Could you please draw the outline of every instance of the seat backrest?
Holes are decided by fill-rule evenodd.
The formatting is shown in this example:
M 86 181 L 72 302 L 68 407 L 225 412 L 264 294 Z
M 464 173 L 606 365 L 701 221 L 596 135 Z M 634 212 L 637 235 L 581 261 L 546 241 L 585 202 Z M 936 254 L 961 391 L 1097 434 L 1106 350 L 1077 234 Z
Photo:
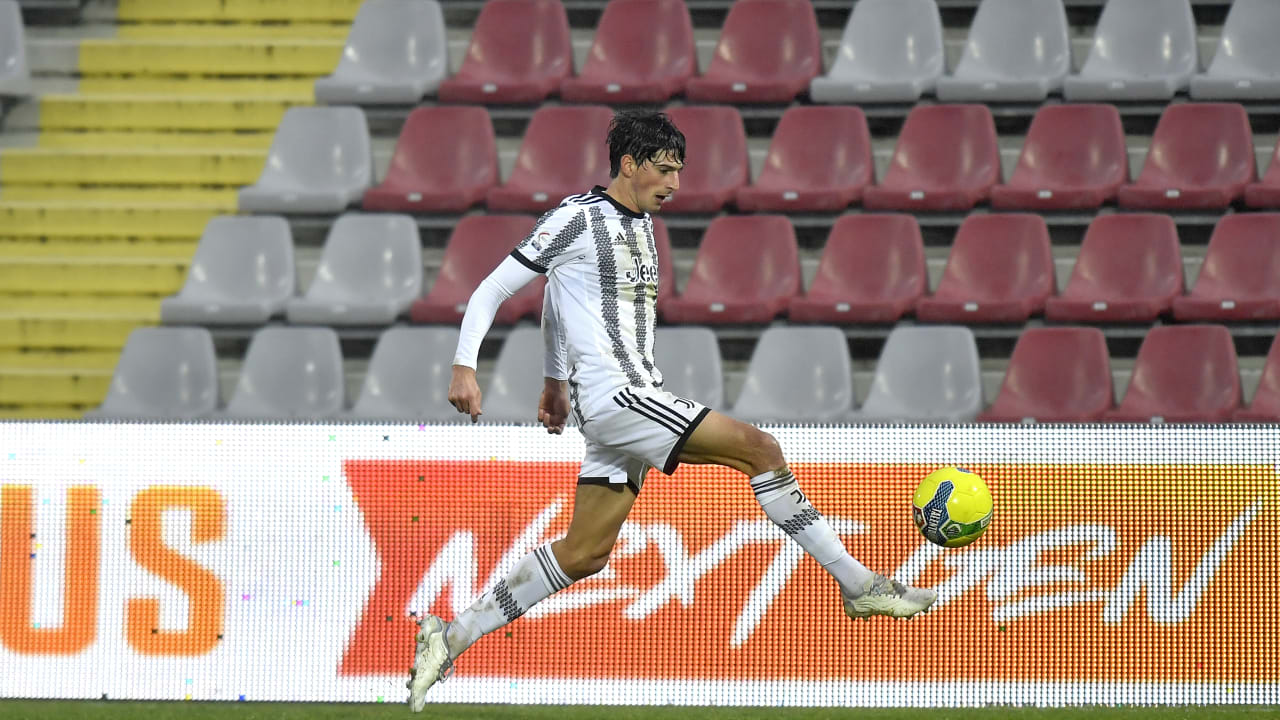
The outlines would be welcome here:
M 681 190 L 714 188 L 745 185 L 749 179 L 749 166 L 745 128 L 737 109 L 729 106 L 675 106 L 667 111 L 673 124 L 686 136 L 686 167 L 680 171 Z M 682 192 L 678 190 L 673 199 L 678 201 Z
M 448 393 L 454 356 L 460 331 L 453 327 L 392 327 L 382 333 L 374 349 L 360 394 L 352 410 L 355 416 L 375 418 L 427 419 L 441 421 L 456 421 L 463 417 L 448 402 Z
M 1036 112 L 1029 129 L 1011 183 L 1047 177 L 1068 186 L 1107 184 L 1127 182 L 1129 176 L 1126 140 L 1118 109 L 1111 104 L 1064 104 L 1044 106 Z
M 596 184 L 608 185 L 609 175 L 608 149 L 604 141 L 614 113 L 606 106 L 543 106 L 534 112 L 526 129 L 508 184 L 523 186 L 581 187 L 584 191 Z
M 812 4 L 806 0 L 753 0 L 731 4 L 723 24 L 719 41 L 706 73 L 713 74 L 730 67 L 738 67 L 760 75 L 795 74 L 814 76 L 822 71 L 821 46 L 816 17 Z
M 1209 73 L 1229 75 L 1236 73 L 1274 77 L 1280 74 L 1280 48 L 1275 41 L 1275 29 L 1280 27 L 1280 4 L 1272 0 L 1235 0 L 1232 4 L 1222 29 L 1221 38 L 1209 68 Z
M 1200 272 L 1192 291 L 1193 295 L 1207 292 L 1226 293 L 1226 300 L 1236 295 L 1280 294 L 1276 279 L 1280 277 L 1280 213 L 1242 213 L 1225 215 L 1217 224 L 1211 236 Z
M 544 381 L 543 355 L 544 349 L 541 327 L 522 325 L 512 329 L 503 344 L 495 364 L 494 373 L 483 396 L 481 420 L 524 423 L 536 421 L 538 404 Z
M 115 370 L 107 395 L 98 412 L 102 416 L 117 417 L 190 418 L 206 416 L 215 410 L 218 399 L 218 372 L 214 346 L 210 332 L 204 328 L 176 327 L 142 327 L 131 331 Z
M 749 363 L 741 393 L 733 409 L 733 415 L 744 420 L 791 422 L 830 422 L 844 420 L 852 409 L 854 398 L 851 366 L 846 338 L 841 330 L 833 327 L 770 327 L 762 333 Z M 796 357 L 804 357 L 804 363 L 796 363 Z
M 966 300 L 989 301 L 1032 295 L 1049 295 L 1056 289 L 1056 275 L 1047 225 L 1042 216 L 1036 214 L 1004 213 L 987 215 L 971 215 L 963 221 L 955 237 L 945 270 L 935 293 L 940 297 L 962 295 Z
M 997 182 L 1000 176 L 999 148 L 992 115 L 987 106 L 978 104 L 953 104 L 949 105 L 917 105 L 908 114 L 898 138 L 883 184 L 914 181 L 930 185 L 951 185 L 959 179 L 993 176 Z
M 1109 0 L 1102 10 L 1090 51 L 1081 72 L 1085 74 L 1118 72 L 1139 75 L 1191 74 L 1197 70 L 1197 43 L 1195 22 L 1188 0 Z
M 488 66 L 499 72 L 520 76 L 533 75 L 551 77 L 563 77 L 572 73 L 573 59 L 569 26 L 565 9 L 559 0 L 488 0 L 481 8 L 472 31 L 470 44 L 459 74 L 466 74 L 476 68 Z
M 307 293 L 308 299 L 361 299 L 373 301 L 389 300 L 407 303 L 421 294 L 423 271 L 420 239 L 415 221 L 409 215 L 382 213 L 377 214 L 350 213 L 340 216 L 330 229 L 315 277 Z
M 439 300 L 455 299 L 458 303 L 465 304 L 483 279 L 509 255 L 513 248 L 527 236 L 534 227 L 535 220 L 532 216 L 511 214 L 479 215 L 464 216 L 456 224 L 446 246 L 442 264 L 428 297 Z
M 982 0 L 971 25 L 965 50 L 955 72 L 959 77 L 970 71 L 996 71 L 1000 74 L 1016 77 L 1064 77 L 1071 69 L 1071 56 L 1066 15 L 1062 0 Z
M 1069 295 L 1080 292 L 1090 295 L 1101 290 L 1110 296 L 1135 298 L 1166 297 L 1181 293 L 1184 285 L 1184 274 L 1176 223 L 1168 215 L 1152 213 L 1127 213 L 1098 216 L 1093 220 L 1085 234 L 1075 265 L 1064 294 Z
M 654 244 L 657 251 L 659 274 L 658 302 L 661 303 L 675 295 L 676 289 L 676 276 L 669 234 L 665 223 L 659 218 L 651 215 L 654 237 Z
M 292 296 L 296 288 L 294 254 L 290 226 L 284 218 L 277 216 L 217 216 L 207 223 L 188 270 L 188 274 L 180 295 L 191 300 L 223 298 L 233 298 L 239 301 L 263 301 L 282 302 Z
M 793 106 L 784 112 L 772 136 L 767 154 L 757 184 L 763 184 L 774 178 L 785 180 L 805 186 L 864 185 L 872 182 L 874 169 L 869 131 L 865 116 L 861 109 L 851 106 Z
M 1224 325 L 1165 325 L 1151 328 L 1140 347 L 1123 403 L 1142 401 L 1160 407 L 1186 411 L 1221 408 L 1239 404 L 1241 395 L 1237 358 L 1230 332 Z
M 979 359 L 973 333 L 968 327 L 929 326 L 925 327 L 899 327 L 890 332 L 877 363 L 871 389 L 860 413 L 866 420 L 962 422 L 973 420 L 981 409 L 983 400 Z
M 487 111 L 479 106 L 433 106 L 415 108 L 408 116 L 397 141 L 385 181 L 390 184 L 403 184 L 428 189 L 477 185 L 495 186 L 499 179 L 498 161 L 494 130 Z
M 715 301 L 731 297 L 735 299 L 764 299 L 798 294 L 800 287 L 800 271 L 797 242 L 792 224 L 784 215 L 753 215 L 719 216 L 711 222 L 701 241 L 690 278 L 683 297 L 690 300 Z
M 31 92 L 30 72 L 26 55 L 25 42 L 25 29 L 19 5 L 13 0 L 0 0 L 0 94 L 24 95 Z
M 833 226 L 825 244 L 816 275 L 810 289 L 811 294 L 828 293 L 878 298 L 919 296 L 929 289 L 925 254 L 919 224 L 911 214 L 851 214 L 841 216 Z
M 723 406 L 723 375 L 720 351 L 715 333 L 707 327 L 660 327 L 656 329 L 654 344 L 654 361 L 663 378 L 663 389 L 678 396 L 692 399 L 712 408 Z
M 1251 406 L 1258 407 L 1269 402 L 1273 404 L 1280 401 L 1280 334 L 1271 345 L 1265 360 L 1259 385 L 1251 401 Z
M 328 327 L 290 327 L 268 326 L 255 332 L 250 342 L 236 387 L 226 409 L 227 415 L 236 417 L 308 418 L 330 417 L 341 411 L 344 400 L 344 383 L 343 360 L 336 332 Z
M 369 186 L 372 178 L 372 158 L 369 131 L 363 111 L 355 107 L 294 107 L 287 110 L 275 133 L 259 183 L 268 186 L 276 184 L 316 188 L 345 187 L 352 185 Z
M 688 8 L 682 0 L 614 0 L 605 6 L 589 53 L 580 74 L 584 76 L 621 73 L 638 78 L 667 77 L 689 77 L 698 71 L 692 25 Z
M 360 68 L 372 75 L 387 78 L 441 77 L 448 72 L 446 31 L 440 4 L 434 0 L 363 0 L 348 35 L 336 74 L 341 74 L 347 68 Z
M 861 0 L 855 4 L 845 30 L 830 74 L 835 77 L 847 74 L 872 77 L 884 81 L 906 80 L 921 77 L 936 77 L 944 72 L 945 62 L 941 19 L 935 0 Z
M 1256 165 L 1251 126 L 1247 113 L 1241 104 L 1233 103 L 1187 103 L 1171 105 L 1164 110 L 1157 124 L 1138 183 L 1160 183 L 1169 182 L 1178 185 L 1204 185 L 1247 181 L 1256 178 Z
M 1009 395 L 1040 409 L 1043 415 L 1098 414 L 1108 409 L 1114 404 L 1114 391 L 1108 351 L 1103 333 L 1097 328 L 1073 327 L 1026 328 L 1019 336 L 1010 358 L 997 403 Z

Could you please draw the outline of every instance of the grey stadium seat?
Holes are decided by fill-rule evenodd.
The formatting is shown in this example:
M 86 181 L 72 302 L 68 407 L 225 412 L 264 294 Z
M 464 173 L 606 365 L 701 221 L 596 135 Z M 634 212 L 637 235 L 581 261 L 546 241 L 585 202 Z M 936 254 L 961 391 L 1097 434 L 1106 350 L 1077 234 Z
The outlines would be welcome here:
M 295 107 L 287 110 L 274 136 L 263 172 L 256 183 L 239 191 L 239 209 L 243 212 L 319 213 L 336 213 L 359 201 L 372 182 L 372 158 L 369 132 L 364 113 L 357 107 Z
M 1255 100 L 1280 98 L 1280 45 L 1276 41 L 1276 35 L 1280 28 L 1280 3 L 1273 0 L 1235 0 L 1225 21 L 1217 50 L 1206 72 L 1192 77 L 1190 87 L 1191 98 L 1198 100 Z
M 720 352 L 715 333 L 709 327 L 661 327 L 656 330 L 654 349 L 654 360 L 663 377 L 663 389 L 678 396 L 694 400 L 714 409 L 723 407 L 723 375 Z
M 0 96 L 21 97 L 30 95 L 32 91 L 31 77 L 26 56 L 24 26 L 19 6 L 14 0 L 0 0 Z
M 334 417 L 342 410 L 344 399 L 344 381 L 343 360 L 336 332 L 330 328 L 265 327 L 255 332 L 250 342 L 234 392 L 221 417 L 244 419 L 297 419 Z
M 1071 52 L 1066 14 L 1061 0 L 982 0 L 971 25 L 965 50 L 953 74 L 938 79 L 936 92 L 939 99 L 945 101 L 1042 102 L 1049 93 L 1060 89 L 1071 68 Z
M 743 388 L 731 414 L 744 421 L 759 422 L 839 422 L 847 419 L 854 401 L 852 374 L 846 338 L 841 330 L 833 327 L 770 327 L 763 332 L 750 360 Z
M 408 420 L 438 422 L 457 422 L 467 417 L 458 413 L 448 402 L 448 391 L 459 333 L 456 327 L 400 327 L 391 328 L 382 333 L 373 352 L 359 397 L 346 417 L 356 419 Z
M 210 332 L 202 327 L 166 328 L 142 327 L 131 332 L 115 369 L 108 393 L 101 406 L 85 414 L 86 419 L 124 418 L 187 419 L 206 417 L 214 413 L 218 399 L 218 373 L 214 346 Z
M 520 325 L 511 330 L 502 346 L 496 361 L 494 373 L 482 397 L 482 420 L 494 422 L 530 423 L 537 421 L 537 408 L 544 382 L 544 347 L 541 328 L 536 326 Z
M 384 325 L 392 323 L 421 294 L 423 279 L 421 243 L 415 221 L 408 215 L 351 213 L 340 216 L 330 229 L 314 280 L 303 297 L 289 299 L 285 313 L 290 323 L 344 325 Z
M 969 328 L 954 326 L 931 326 L 927 327 L 898 327 L 891 332 L 879 356 L 871 390 L 855 418 L 868 422 L 972 422 L 983 408 L 983 397 L 980 366 L 974 335 Z
M 185 283 L 179 293 L 164 299 L 161 304 L 161 321 L 166 324 L 265 324 L 272 316 L 283 312 L 287 300 L 294 294 L 296 287 L 292 238 L 289 224 L 284 218 L 276 216 L 220 216 L 208 221 L 190 265 Z
M 945 70 L 945 57 L 940 16 L 935 0 L 860 0 L 855 5 L 842 37 L 835 61 L 826 75 L 814 78 L 810 85 L 810 97 L 815 103 L 889 102 L 914 102 L 924 93 L 934 90 L 935 83 Z
M 1110 0 L 1103 9 L 1089 54 L 1079 74 L 1067 77 L 1064 84 L 1064 97 L 1071 101 L 1170 100 L 1177 91 L 1186 88 L 1192 75 L 1197 69 L 1197 50 L 1196 27 L 1188 0 Z
M 341 59 L 334 73 L 315 82 L 315 95 L 317 103 L 340 104 L 415 104 L 424 96 L 435 91 L 448 72 L 447 47 L 444 21 L 440 5 L 434 0 L 364 0 L 350 30 Z

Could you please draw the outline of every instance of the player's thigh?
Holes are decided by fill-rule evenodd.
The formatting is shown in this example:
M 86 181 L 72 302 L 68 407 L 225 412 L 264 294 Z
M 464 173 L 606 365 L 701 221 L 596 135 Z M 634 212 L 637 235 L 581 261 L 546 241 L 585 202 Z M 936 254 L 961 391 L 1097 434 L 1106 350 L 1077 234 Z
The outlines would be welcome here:
M 785 462 L 776 440 L 770 435 L 749 424 L 734 419 L 721 413 L 712 411 L 701 422 L 686 441 L 679 456 L 680 462 L 694 464 L 717 464 L 731 467 L 751 476 L 781 467 Z

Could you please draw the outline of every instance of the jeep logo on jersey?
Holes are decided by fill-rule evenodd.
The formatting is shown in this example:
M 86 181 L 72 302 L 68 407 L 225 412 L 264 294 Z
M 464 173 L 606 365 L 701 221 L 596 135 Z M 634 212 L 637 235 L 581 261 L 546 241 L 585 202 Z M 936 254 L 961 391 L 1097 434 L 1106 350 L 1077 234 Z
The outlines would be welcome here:
M 635 283 L 658 283 L 658 273 L 657 268 L 654 264 L 643 263 L 639 257 L 632 257 L 634 268 L 629 270 L 624 273 L 624 277 L 630 282 Z

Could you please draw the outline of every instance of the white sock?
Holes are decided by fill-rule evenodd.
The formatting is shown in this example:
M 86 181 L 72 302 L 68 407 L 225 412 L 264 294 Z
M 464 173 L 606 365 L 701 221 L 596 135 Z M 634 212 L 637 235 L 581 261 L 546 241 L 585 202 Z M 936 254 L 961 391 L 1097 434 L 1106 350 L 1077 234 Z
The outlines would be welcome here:
M 508 624 L 518 618 L 534 605 L 554 593 L 567 587 L 573 582 L 561 569 L 548 542 L 519 560 L 505 578 L 489 589 L 466 610 L 449 623 L 446 640 L 451 657 L 456 658 L 484 635 Z
M 750 481 L 757 500 L 769 518 L 792 538 L 830 574 L 836 579 L 845 594 L 859 594 L 874 574 L 850 555 L 842 542 L 822 515 L 815 510 L 801 490 L 794 476 L 787 466 L 753 477 Z

